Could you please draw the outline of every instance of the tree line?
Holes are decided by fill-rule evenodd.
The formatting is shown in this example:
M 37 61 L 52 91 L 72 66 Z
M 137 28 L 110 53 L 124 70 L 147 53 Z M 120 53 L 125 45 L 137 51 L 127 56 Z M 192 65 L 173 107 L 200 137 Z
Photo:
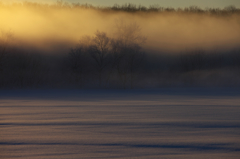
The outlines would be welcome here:
M 78 81 L 82 84 L 86 75 L 90 72 L 95 73 L 98 80 L 99 87 L 108 84 L 106 83 L 112 80 L 113 82 L 115 77 L 121 82 L 123 87 L 126 88 L 128 82 L 130 83 L 130 87 L 133 88 L 133 83 L 135 76 L 134 76 L 143 63 L 144 53 L 141 46 L 145 41 L 147 39 L 139 33 L 141 29 L 136 23 L 126 24 L 124 22 L 120 22 L 117 26 L 117 30 L 114 38 L 109 38 L 105 32 L 96 31 L 93 37 L 87 36 L 83 37 L 80 41 L 79 45 L 71 50 L 69 54 L 68 60 L 69 66 L 70 71 L 75 75 L 76 81 Z
M 38 53 L 12 47 L 9 43 L 11 40 L 12 34 L 9 33 L 3 34 L 0 43 L 0 88 L 125 88 L 143 88 L 169 86 L 216 86 L 240 86 L 240 49 L 221 51 L 216 51 L 216 53 L 208 52 L 201 49 L 197 49 L 175 54 L 162 53 L 155 54 L 143 49 L 142 47 L 146 40 L 145 36 L 141 35 L 141 29 L 139 25 L 134 22 L 127 24 L 120 20 L 116 27 L 115 37 L 111 37 L 105 32 L 98 31 L 92 36 L 86 36 L 82 37 L 77 45 L 64 54 L 48 54 Z
M 26 1 L 21 3 L 15 3 L 11 5 L 19 6 L 19 5 L 31 7 L 42 8 L 67 9 L 91 9 L 101 11 L 105 11 L 103 12 L 109 11 L 120 12 L 118 11 L 127 12 L 149 12 L 168 13 L 166 12 L 173 13 L 173 12 L 180 13 L 191 13 L 206 14 L 219 15 L 223 15 L 240 14 L 240 8 L 235 7 L 234 5 L 230 5 L 223 8 L 207 8 L 203 9 L 197 6 L 191 6 L 183 8 L 163 7 L 157 4 L 153 5 L 151 5 L 148 7 L 142 5 L 138 5 L 130 3 L 122 4 L 124 5 L 114 4 L 115 5 L 109 7 L 103 6 L 95 6 L 91 4 L 85 3 L 72 3 L 64 2 L 60 0 L 58 0 L 56 3 L 52 4 L 46 4 Z M 4 4 L 0 2 L 0 6 L 4 6 Z

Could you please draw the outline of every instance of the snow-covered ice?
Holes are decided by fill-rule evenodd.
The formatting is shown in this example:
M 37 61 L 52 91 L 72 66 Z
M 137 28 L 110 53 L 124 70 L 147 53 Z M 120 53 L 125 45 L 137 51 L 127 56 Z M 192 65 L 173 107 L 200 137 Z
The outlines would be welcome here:
M 240 155 L 240 93 L 238 89 L 215 89 L 165 88 L 167 89 L 149 90 L 0 90 L 0 159 L 6 159 L 10 158 L 23 159 L 29 158 L 33 159 L 48 158 L 52 159 L 69 158 L 170 158 L 186 159 L 189 158 L 234 159 L 238 159 Z

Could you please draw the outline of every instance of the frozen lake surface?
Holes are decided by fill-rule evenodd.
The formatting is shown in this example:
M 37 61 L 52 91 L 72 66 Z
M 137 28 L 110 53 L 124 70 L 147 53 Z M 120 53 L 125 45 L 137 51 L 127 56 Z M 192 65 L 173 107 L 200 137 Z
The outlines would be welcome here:
M 204 158 L 215 159 L 240 159 L 240 93 L 239 89 L 186 89 L 181 88 L 177 89 L 145 90 L 42 90 L 0 90 L 0 158 L 3 159 L 55 159 L 68 158 L 75 159 L 84 158 L 144 158 L 149 159 L 153 158 L 200 159 Z

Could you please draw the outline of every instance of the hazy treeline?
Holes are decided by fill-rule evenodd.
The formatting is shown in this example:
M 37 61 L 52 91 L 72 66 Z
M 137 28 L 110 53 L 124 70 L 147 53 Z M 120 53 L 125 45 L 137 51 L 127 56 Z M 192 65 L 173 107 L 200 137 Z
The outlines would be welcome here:
M 140 5 L 137 5 L 129 3 L 128 4 L 120 5 L 116 4 L 111 7 L 99 7 L 93 6 L 90 4 L 83 4 L 75 3 L 71 4 L 60 2 L 57 3 L 61 6 L 77 8 L 84 8 L 88 9 L 88 8 L 101 10 L 104 11 L 116 11 L 135 12 L 161 12 L 159 13 L 168 12 L 188 13 L 198 13 L 226 15 L 235 13 L 239 14 L 240 13 L 240 9 L 232 5 L 231 6 L 227 6 L 223 9 L 217 8 L 207 8 L 203 9 L 197 6 L 193 6 L 182 8 L 162 7 L 158 5 L 151 5 L 148 7 Z
M 30 2 L 26 1 L 21 3 L 14 3 L 11 5 L 22 5 L 36 7 L 42 7 L 47 8 L 45 7 L 52 8 L 62 8 L 79 9 L 77 8 L 86 9 L 94 9 L 104 11 L 115 11 L 134 12 L 173 12 L 192 13 L 204 13 L 219 14 L 223 15 L 225 14 L 240 13 L 240 9 L 235 7 L 234 5 L 227 6 L 223 9 L 219 8 L 207 8 L 203 9 L 197 6 L 193 6 L 182 8 L 162 7 L 161 6 L 157 4 L 148 6 L 148 7 L 142 5 L 138 5 L 130 3 L 128 3 L 121 5 L 115 4 L 112 6 L 94 6 L 90 4 L 86 3 L 85 4 L 81 3 L 72 3 L 64 2 L 59 0 L 54 4 L 46 4 Z M 1 1 L 0 5 L 4 5 Z
M 147 88 L 169 86 L 240 86 L 240 14 L 239 9 L 232 6 L 221 9 L 203 9 L 196 7 L 191 7 L 183 9 L 164 8 L 157 6 L 146 7 L 127 4 L 122 6 L 116 5 L 112 7 L 96 7 L 86 4 L 70 4 L 59 1 L 52 5 L 25 2 L 22 4 L 0 5 L 0 19 L 0 28 L 2 33 L 0 37 L 0 88 Z
M 1 43 L 0 58 L 0 88 L 152 88 L 170 86 L 240 86 L 240 49 L 231 50 L 222 52 L 223 51 L 208 52 L 200 49 L 190 50 L 183 53 L 175 54 L 156 54 L 144 51 L 141 46 L 147 39 L 143 36 L 139 36 L 138 32 L 140 28 L 135 22 L 130 25 L 119 28 L 119 34 L 118 38 L 111 38 L 104 32 L 96 31 L 94 36 L 85 36 L 81 38 L 79 44 L 64 54 L 44 54 L 40 52 L 33 52 L 17 48 L 12 48 L 5 43 Z

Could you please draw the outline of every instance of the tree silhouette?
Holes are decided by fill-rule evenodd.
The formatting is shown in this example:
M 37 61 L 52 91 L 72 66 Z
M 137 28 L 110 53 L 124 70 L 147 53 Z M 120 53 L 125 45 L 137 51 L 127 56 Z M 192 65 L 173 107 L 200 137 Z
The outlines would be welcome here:
M 94 43 L 90 46 L 90 50 L 91 56 L 94 60 L 95 62 L 95 68 L 97 69 L 99 82 L 99 86 L 101 87 L 102 83 L 102 75 L 104 70 L 109 63 L 110 61 L 109 57 L 111 44 L 111 40 L 104 32 L 96 31 L 95 35 L 92 40 L 93 42 Z
M 115 31 L 116 39 L 117 39 L 122 42 L 122 44 L 125 48 L 128 45 L 136 44 L 141 45 L 146 42 L 146 37 L 141 35 L 141 29 L 139 25 L 135 22 L 127 23 L 121 19 L 117 19 L 115 25 Z
M 146 41 L 146 37 L 142 36 L 141 34 L 141 30 L 140 26 L 136 23 L 135 22 L 127 24 L 122 20 L 120 20 L 116 22 L 116 38 L 112 43 L 115 60 L 116 67 L 124 88 L 126 88 L 127 81 L 130 80 L 130 85 L 132 89 L 133 87 L 133 83 L 134 79 L 133 74 L 134 76 L 134 71 L 140 66 L 143 59 L 143 53 L 141 50 L 141 45 Z

